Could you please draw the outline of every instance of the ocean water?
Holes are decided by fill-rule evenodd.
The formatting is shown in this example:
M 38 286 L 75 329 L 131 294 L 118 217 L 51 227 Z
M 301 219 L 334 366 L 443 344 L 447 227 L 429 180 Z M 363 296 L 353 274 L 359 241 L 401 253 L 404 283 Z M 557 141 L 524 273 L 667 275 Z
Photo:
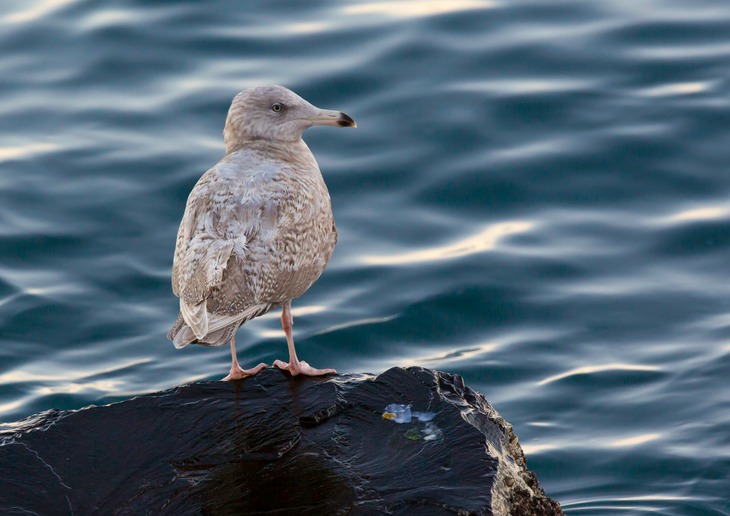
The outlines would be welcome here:
M 188 193 L 200 175 L 224 154 L 221 132 L 230 100 L 238 91 L 257 84 L 282 83 L 320 107 L 343 110 L 358 120 L 358 130 L 314 128 L 304 133 L 330 189 L 341 238 L 328 269 L 311 290 L 293 304 L 298 354 L 314 365 L 344 372 L 381 372 L 393 366 L 419 365 L 460 374 L 510 421 L 544 490 L 573 514 L 730 514 L 730 2 L 698 0 L 456 0 L 188 2 L 34 0 L 0 3 L 0 421 L 7 423 L 50 408 L 68 409 L 107 403 L 197 380 L 222 378 L 230 365 L 227 347 L 175 350 L 165 335 L 178 312 L 169 277 L 176 233 Z M 238 333 L 239 358 L 245 367 L 288 357 L 277 311 L 245 325 Z

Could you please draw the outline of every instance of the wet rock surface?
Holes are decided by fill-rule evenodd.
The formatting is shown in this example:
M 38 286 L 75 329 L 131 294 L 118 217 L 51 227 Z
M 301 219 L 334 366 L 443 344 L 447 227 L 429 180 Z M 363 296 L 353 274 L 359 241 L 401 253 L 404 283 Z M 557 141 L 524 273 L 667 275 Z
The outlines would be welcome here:
M 0 435 L 0 514 L 77 514 L 244 514 L 290 512 L 305 514 L 562 514 L 558 504 L 544 495 L 534 474 L 527 469 L 522 451 L 510 427 L 481 395 L 466 387 L 459 376 L 418 368 L 393 368 L 376 377 L 368 375 L 340 375 L 323 379 L 293 378 L 275 369 L 241 381 L 196 383 L 110 405 L 63 412 L 49 411 L 8 426 Z M 400 423 L 382 417 L 386 405 L 411 403 L 413 410 L 435 413 L 431 420 Z

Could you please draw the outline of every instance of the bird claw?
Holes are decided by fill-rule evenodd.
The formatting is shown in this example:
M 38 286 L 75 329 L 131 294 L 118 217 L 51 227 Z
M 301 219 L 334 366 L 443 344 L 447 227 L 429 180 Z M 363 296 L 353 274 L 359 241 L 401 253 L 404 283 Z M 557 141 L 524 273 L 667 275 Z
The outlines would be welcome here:
M 240 366 L 236 367 L 232 367 L 228 375 L 221 380 L 223 381 L 228 381 L 245 378 L 249 376 L 253 376 L 257 374 L 262 370 L 269 366 L 264 363 L 260 363 L 255 367 L 251 369 L 243 370 Z
M 296 376 L 300 374 L 307 376 L 321 376 L 329 374 L 337 374 L 336 370 L 331 368 L 323 369 L 318 369 L 314 368 L 304 361 L 301 361 L 297 363 L 286 363 L 280 360 L 276 360 L 272 365 L 288 372 L 293 376 Z

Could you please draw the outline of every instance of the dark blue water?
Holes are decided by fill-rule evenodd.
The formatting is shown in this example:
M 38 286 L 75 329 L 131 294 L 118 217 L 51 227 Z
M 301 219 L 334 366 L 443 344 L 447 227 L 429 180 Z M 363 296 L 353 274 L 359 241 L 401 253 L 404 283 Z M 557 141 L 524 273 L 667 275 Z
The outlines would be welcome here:
M 358 130 L 313 129 L 305 133 L 331 191 L 340 240 L 330 266 L 318 283 L 293 306 L 299 354 L 316 366 L 347 372 L 379 372 L 396 365 L 419 365 L 458 373 L 484 394 L 512 424 L 546 492 L 575 514 L 729 514 L 730 502 L 730 3 L 726 1 L 615 0 L 610 2 L 529 0 L 178 2 L 35 0 L 0 4 L 0 421 L 9 422 L 42 410 L 106 403 L 196 380 L 221 378 L 230 366 L 227 348 L 175 350 L 165 336 L 178 311 L 170 286 L 172 254 L 186 196 L 200 175 L 224 154 L 221 133 L 230 99 L 241 89 L 264 82 L 285 84 L 318 106 L 346 111 L 358 120 Z M 276 312 L 243 326 L 237 340 L 243 366 L 288 356 Z

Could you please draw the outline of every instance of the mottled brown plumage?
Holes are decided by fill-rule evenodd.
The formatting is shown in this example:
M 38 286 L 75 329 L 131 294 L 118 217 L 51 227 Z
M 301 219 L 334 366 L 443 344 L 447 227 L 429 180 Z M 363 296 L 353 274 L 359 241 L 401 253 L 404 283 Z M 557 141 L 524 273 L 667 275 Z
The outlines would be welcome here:
M 191 343 L 216 346 L 231 342 L 233 361 L 230 378 L 242 377 L 246 373 L 237 366 L 233 337 L 241 324 L 278 306 L 284 306 L 283 323 L 290 349 L 290 364 L 283 364 L 293 373 L 318 374 L 315 368 L 299 366 L 291 337 L 290 302 L 304 293 L 323 272 L 331 256 L 337 237 L 328 191 L 315 159 L 300 136 L 310 125 L 356 126 L 353 119 L 343 113 L 318 109 L 285 88 L 277 86 L 248 89 L 236 96 L 229 111 L 224 133 L 227 155 L 201 177 L 189 196 L 178 234 L 172 273 L 173 292 L 180 298 L 180 314 L 168 336 L 179 349 Z

